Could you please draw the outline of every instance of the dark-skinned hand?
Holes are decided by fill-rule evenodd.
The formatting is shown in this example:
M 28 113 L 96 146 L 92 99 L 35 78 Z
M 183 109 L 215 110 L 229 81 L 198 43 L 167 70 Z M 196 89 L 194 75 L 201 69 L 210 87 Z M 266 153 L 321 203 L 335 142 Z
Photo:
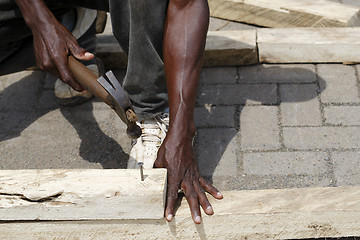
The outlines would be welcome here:
M 60 23 L 57 20 L 49 10 L 42 0 L 25 1 L 23 0 L 15 0 L 19 7 L 27 24 L 32 31 L 34 48 L 37 65 L 41 70 L 47 71 L 59 77 L 63 81 L 69 85 L 75 90 L 80 91 L 85 90 L 73 77 L 69 69 L 67 57 L 71 55 L 78 59 L 87 61 L 93 59 L 95 56 L 79 46 L 74 36 Z
M 165 139 L 158 152 L 158 156 L 155 162 L 155 167 L 162 167 L 167 169 L 168 173 L 167 201 L 165 213 L 165 217 L 169 222 L 173 219 L 175 206 L 178 198 L 178 192 L 180 188 L 183 191 L 190 207 L 191 214 L 194 222 L 200 225 L 201 221 L 201 218 L 200 205 L 206 214 L 211 215 L 214 213 L 213 209 L 205 193 L 205 191 L 211 194 L 215 199 L 222 199 L 223 197 L 221 193 L 200 175 L 197 164 L 195 160 L 192 145 L 192 137 L 187 137 L 183 140 L 178 137 L 184 134 L 177 134 L 171 131 L 170 129 Z

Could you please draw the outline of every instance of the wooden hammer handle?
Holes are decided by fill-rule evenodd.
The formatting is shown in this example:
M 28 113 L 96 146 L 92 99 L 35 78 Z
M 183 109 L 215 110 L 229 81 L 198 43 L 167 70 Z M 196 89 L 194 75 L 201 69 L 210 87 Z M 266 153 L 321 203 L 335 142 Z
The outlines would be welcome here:
M 106 103 L 106 104 L 111 106 L 111 103 L 108 96 L 109 95 L 108 93 L 97 81 L 98 76 L 97 76 L 90 70 L 85 66 L 74 58 L 73 56 L 69 56 L 68 59 L 68 63 L 72 74 L 80 85 L 92 93 L 99 99 Z

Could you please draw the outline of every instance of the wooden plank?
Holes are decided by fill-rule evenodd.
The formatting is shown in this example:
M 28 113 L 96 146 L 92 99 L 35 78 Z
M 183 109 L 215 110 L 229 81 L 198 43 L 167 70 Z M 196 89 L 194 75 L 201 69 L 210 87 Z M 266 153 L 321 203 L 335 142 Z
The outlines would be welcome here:
M 160 219 L 163 217 L 164 205 L 164 197 L 166 185 L 166 169 L 145 170 L 145 180 L 141 182 L 139 170 L 111 169 L 95 169 L 83 170 L 75 169 L 73 170 L 4 170 L 0 171 L 0 220 L 75 220 L 98 219 Z
M 266 0 L 209 0 L 211 16 L 229 20 L 243 22 L 261 26 L 282 28 L 283 27 L 351 27 L 360 25 L 359 9 L 358 7 L 341 4 L 325 0 L 274 0 L 270 1 Z
M 258 60 L 256 45 L 256 30 L 245 30 L 243 31 L 223 31 L 219 32 L 211 31 L 208 32 L 207 41 L 204 55 L 203 66 L 224 66 L 247 65 L 256 64 Z M 113 36 L 107 35 L 103 35 L 98 37 L 96 52 L 98 57 L 102 60 L 107 69 L 113 69 L 126 68 L 127 64 L 127 57 Z
M 29 239 L 141 239 L 249 239 L 262 239 L 266 238 L 277 239 L 292 239 L 330 237 L 360 236 L 360 187 L 338 187 L 336 188 L 315 188 L 271 190 L 239 191 L 223 192 L 224 199 L 219 201 L 210 198 L 215 211 L 214 216 L 204 216 L 202 225 L 195 225 L 192 221 L 187 203 L 183 201 L 172 223 L 168 223 L 163 219 L 104 221 L 78 221 L 56 222 L 6 222 L 0 223 L 0 231 L 3 239 L 15 239 L 21 236 L 25 236 Z
M 258 61 L 256 39 L 256 30 L 245 30 L 241 31 L 223 31 L 219 32 L 215 31 L 209 31 L 207 37 L 207 41 L 204 55 L 203 64 L 205 66 L 226 66 L 247 65 L 256 64 Z
M 360 28 L 329 28 L 325 29 L 319 28 L 296 28 L 292 29 L 258 29 L 258 44 L 259 58 L 261 63 L 332 63 L 351 62 L 356 63 L 360 62 Z

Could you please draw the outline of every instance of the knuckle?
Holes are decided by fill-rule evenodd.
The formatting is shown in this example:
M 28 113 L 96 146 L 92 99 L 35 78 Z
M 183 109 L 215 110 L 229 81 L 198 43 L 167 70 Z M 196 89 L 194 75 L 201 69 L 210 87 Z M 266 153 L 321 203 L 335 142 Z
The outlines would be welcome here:
M 63 78 L 63 82 L 65 82 L 67 84 L 71 83 L 72 81 L 73 80 L 69 77 L 67 76 Z

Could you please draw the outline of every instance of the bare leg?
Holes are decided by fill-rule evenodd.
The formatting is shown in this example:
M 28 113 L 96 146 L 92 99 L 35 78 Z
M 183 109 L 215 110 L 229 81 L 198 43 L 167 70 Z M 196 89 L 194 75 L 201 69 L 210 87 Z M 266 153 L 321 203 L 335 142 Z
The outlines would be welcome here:
M 167 12 L 164 33 L 164 60 L 165 70 L 168 92 L 170 115 L 170 124 L 166 139 L 159 150 L 158 158 L 155 164 L 158 167 L 166 167 L 168 170 L 168 187 L 167 204 L 165 215 L 168 221 L 171 221 L 174 213 L 174 208 L 178 193 L 178 188 L 183 190 L 190 206 L 191 212 L 194 222 L 201 223 L 200 204 L 207 214 L 213 214 L 212 208 L 204 192 L 207 191 L 218 199 L 222 198 L 221 194 L 199 174 L 197 164 L 194 158 L 192 146 L 192 142 L 195 132 L 193 116 L 199 77 L 201 72 L 202 60 L 209 20 L 209 12 L 208 5 L 206 0 L 170 0 Z

